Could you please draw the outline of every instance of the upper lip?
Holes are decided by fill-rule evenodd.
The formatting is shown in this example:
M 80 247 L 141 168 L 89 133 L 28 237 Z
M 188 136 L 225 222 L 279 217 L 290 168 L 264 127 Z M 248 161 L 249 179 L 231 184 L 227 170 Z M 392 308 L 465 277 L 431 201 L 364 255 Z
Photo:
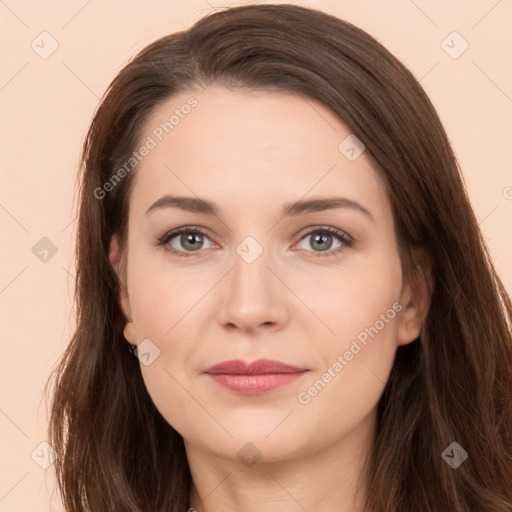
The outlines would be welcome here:
M 277 361 L 265 359 L 260 359 L 252 362 L 246 362 L 242 360 L 231 360 L 222 362 L 211 367 L 206 370 L 205 373 L 212 374 L 235 374 L 244 375 L 265 374 L 288 373 L 297 373 L 306 371 L 307 369 L 290 365 Z

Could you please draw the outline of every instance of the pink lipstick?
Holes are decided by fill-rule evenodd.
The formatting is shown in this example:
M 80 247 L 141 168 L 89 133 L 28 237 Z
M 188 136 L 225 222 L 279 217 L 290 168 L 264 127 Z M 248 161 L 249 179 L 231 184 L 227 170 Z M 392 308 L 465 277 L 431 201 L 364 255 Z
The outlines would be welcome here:
M 250 363 L 239 360 L 232 360 L 223 362 L 215 365 L 207 369 L 204 373 L 208 374 L 215 382 L 235 392 L 248 395 L 259 394 L 284 386 L 298 379 L 309 370 L 289 365 L 277 361 L 262 359 Z

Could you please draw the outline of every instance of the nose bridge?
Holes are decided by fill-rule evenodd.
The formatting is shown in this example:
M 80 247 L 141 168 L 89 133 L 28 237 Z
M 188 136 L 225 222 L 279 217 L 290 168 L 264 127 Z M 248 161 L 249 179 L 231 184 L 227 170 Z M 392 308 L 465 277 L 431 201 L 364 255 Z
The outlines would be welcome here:
M 231 292 L 235 294 L 239 299 L 259 295 L 268 295 L 267 299 L 271 298 L 273 286 L 271 282 L 272 274 L 267 267 L 271 265 L 271 255 L 268 247 L 264 247 L 265 240 L 260 242 L 253 236 L 246 236 L 238 245 L 235 249 L 235 254 L 233 258 L 233 270 L 230 277 L 230 284 Z
M 252 329 L 263 323 L 272 323 L 282 321 L 285 310 L 283 291 L 283 286 L 268 267 L 272 268 L 272 256 L 269 250 L 253 237 L 249 236 L 242 240 L 235 249 L 232 261 L 232 270 L 226 277 L 225 293 L 223 298 L 220 319 L 222 323 L 234 324 L 240 327 Z

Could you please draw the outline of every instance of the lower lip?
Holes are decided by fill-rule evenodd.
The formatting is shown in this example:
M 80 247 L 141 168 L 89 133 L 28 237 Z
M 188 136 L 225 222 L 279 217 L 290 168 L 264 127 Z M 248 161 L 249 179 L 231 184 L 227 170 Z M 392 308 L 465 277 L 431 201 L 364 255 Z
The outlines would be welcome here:
M 236 392 L 249 395 L 254 394 L 260 394 L 278 388 L 282 387 L 297 380 L 307 372 L 290 373 L 260 374 L 247 375 L 233 374 L 208 374 L 213 380 L 224 387 Z

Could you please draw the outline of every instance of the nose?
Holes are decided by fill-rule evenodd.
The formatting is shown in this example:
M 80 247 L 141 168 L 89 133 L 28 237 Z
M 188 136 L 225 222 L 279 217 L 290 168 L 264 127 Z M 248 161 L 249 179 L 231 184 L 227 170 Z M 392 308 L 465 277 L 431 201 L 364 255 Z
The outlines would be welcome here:
M 286 298 L 290 293 L 276 271 L 272 269 L 265 250 L 255 261 L 249 263 L 235 253 L 233 267 L 224 280 L 218 317 L 220 323 L 224 328 L 233 329 L 239 329 L 245 332 L 252 332 L 262 328 L 270 330 L 279 330 L 288 322 L 290 314 L 289 307 Z

